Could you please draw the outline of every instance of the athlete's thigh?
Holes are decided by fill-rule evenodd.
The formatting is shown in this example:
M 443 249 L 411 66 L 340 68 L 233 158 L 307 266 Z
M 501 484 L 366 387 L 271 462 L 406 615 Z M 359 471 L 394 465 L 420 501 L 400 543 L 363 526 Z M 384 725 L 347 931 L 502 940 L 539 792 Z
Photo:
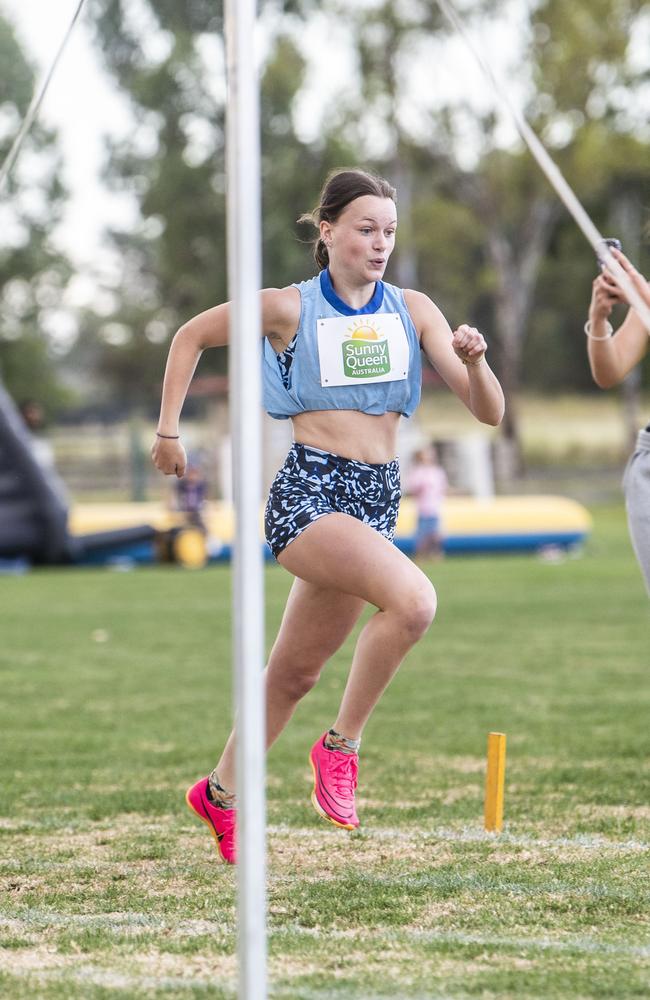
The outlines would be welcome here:
M 351 632 L 366 603 L 363 599 L 330 587 L 326 587 L 295 577 L 276 640 L 270 658 L 278 656 L 292 661 L 304 659 L 307 665 L 315 660 L 324 661 L 336 652 Z
M 295 576 L 321 587 L 339 590 L 362 599 L 383 610 L 394 602 L 396 595 L 407 595 L 422 586 L 430 586 L 422 571 L 379 532 L 354 517 L 340 513 L 333 513 L 322 517 L 310 525 L 279 554 L 278 561 Z

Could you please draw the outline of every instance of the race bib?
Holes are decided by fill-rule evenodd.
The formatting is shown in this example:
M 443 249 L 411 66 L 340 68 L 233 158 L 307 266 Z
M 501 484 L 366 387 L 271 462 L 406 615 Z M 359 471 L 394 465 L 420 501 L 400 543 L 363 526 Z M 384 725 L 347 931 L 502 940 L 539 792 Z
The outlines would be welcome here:
M 317 334 L 321 381 L 323 387 L 396 381 L 406 379 L 408 375 L 410 354 L 407 336 L 401 317 L 398 313 L 374 313 L 350 317 L 335 317 L 317 320 Z

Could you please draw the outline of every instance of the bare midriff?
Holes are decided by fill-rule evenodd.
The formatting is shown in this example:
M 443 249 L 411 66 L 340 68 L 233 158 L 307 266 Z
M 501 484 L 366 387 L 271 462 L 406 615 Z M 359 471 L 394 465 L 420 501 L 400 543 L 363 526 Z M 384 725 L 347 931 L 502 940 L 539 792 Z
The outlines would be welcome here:
M 309 411 L 295 415 L 292 419 L 295 443 L 308 445 L 353 460 L 371 464 L 381 464 L 391 461 L 396 454 L 397 430 L 401 414 L 395 412 L 373 415 L 353 410 L 325 410 L 321 411 Z

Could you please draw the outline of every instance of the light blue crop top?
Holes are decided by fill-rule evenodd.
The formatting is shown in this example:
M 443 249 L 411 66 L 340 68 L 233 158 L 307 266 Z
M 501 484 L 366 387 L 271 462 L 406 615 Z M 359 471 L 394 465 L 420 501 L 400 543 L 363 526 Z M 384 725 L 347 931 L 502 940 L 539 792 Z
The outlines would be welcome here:
M 301 296 L 301 316 L 297 332 L 287 349 L 279 356 L 265 337 L 263 343 L 263 401 L 265 409 L 275 419 L 285 419 L 305 411 L 336 409 L 348 409 L 376 415 L 391 411 L 410 416 L 420 402 L 421 384 L 421 363 L 419 338 L 404 300 L 403 291 L 398 287 L 379 281 L 369 302 L 362 309 L 352 309 L 335 294 L 328 271 L 324 271 L 310 280 L 296 284 Z M 409 361 L 406 376 L 392 381 L 366 383 L 361 379 L 355 379 L 353 384 L 322 386 L 317 327 L 318 320 L 346 317 L 371 316 L 380 314 L 398 314 L 401 319 L 408 346 Z M 350 330 L 356 326 L 352 320 Z

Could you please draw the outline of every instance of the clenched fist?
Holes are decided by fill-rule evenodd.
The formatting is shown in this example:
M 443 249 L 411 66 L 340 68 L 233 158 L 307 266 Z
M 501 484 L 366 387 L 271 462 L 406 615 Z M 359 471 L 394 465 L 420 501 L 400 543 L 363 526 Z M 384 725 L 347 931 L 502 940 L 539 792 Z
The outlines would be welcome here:
M 166 475 L 175 475 L 181 479 L 186 471 L 187 458 L 185 449 L 179 439 L 171 439 L 156 437 L 151 449 L 151 456 L 154 466 Z
M 453 332 L 452 345 L 455 352 L 462 362 L 473 365 L 479 364 L 487 349 L 487 344 L 483 336 L 477 329 L 466 324 L 462 324 Z

